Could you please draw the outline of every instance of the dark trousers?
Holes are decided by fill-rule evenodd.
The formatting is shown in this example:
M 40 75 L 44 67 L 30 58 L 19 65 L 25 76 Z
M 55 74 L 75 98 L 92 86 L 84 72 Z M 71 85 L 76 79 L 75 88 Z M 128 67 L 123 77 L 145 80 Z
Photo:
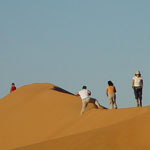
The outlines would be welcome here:
M 137 107 L 141 106 L 142 108 L 142 88 L 140 87 L 134 87 L 134 90 L 135 98 L 137 101 Z
M 134 87 L 134 92 L 136 100 L 137 99 L 142 100 L 142 88 L 140 87 Z

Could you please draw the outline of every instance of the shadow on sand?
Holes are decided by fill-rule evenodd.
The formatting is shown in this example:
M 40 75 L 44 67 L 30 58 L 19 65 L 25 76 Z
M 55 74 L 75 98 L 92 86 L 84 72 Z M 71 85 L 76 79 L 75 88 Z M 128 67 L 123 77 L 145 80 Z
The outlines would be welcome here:
M 67 94 L 76 96 L 74 94 L 67 91 L 59 87 L 55 86 L 54 88 L 53 86 L 53 90 Z

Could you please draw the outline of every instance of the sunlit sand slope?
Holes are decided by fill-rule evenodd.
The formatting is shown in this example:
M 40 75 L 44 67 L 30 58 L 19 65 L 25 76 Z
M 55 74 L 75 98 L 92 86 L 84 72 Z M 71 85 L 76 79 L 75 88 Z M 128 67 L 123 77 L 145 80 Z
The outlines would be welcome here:
M 138 114 L 132 118 L 126 119 L 123 121 L 116 123 L 118 124 L 113 124 L 107 127 L 94 129 L 83 133 L 79 133 L 74 135 L 63 137 L 60 138 L 47 141 L 37 144 L 28 146 L 26 147 L 16 149 L 19 150 L 51 150 L 49 149 L 58 150 L 60 149 L 63 150 L 67 149 L 72 150 L 149 150 L 150 148 L 150 141 L 149 143 L 150 135 L 150 112 L 149 110 L 144 113 L 144 112 Z M 117 112 L 121 115 L 126 112 L 120 111 L 122 112 Z M 145 109 L 150 109 L 148 108 L 142 108 Z M 128 110 L 131 111 L 133 110 Z M 141 111 L 143 110 L 138 110 Z
M 0 127 L 0 150 L 14 149 L 13 148 L 31 144 L 47 140 L 59 135 L 66 127 L 71 125 L 74 120 L 80 116 L 81 103 L 81 99 L 68 92 L 58 87 L 51 84 L 30 84 L 32 85 L 27 85 L 20 88 L 0 100 L 0 116 L 1 120 Z M 94 109 L 92 106 L 87 109 Z

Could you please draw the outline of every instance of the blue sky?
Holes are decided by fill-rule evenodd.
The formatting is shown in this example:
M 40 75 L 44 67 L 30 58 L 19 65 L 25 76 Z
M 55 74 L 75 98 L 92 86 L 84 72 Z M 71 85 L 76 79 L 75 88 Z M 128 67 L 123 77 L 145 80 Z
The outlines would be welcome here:
M 149 78 L 150 74 L 149 63 L 150 49 L 150 21 L 149 17 L 150 11 L 150 1 L 146 0 L 127 0 L 125 1 L 117 0 L 49 0 L 0 0 L 0 16 L 1 20 L 0 27 L 0 66 L 1 70 L 0 83 L 0 97 L 2 97 L 9 93 L 10 86 L 12 82 L 15 82 L 17 87 L 33 83 L 52 83 L 74 93 L 81 89 L 82 85 L 87 85 L 92 92 L 92 96 L 98 99 L 102 105 L 108 106 L 107 98 L 105 94 L 105 90 L 108 80 L 112 80 L 116 86 L 117 92 L 117 102 L 119 107 L 131 107 L 136 105 L 134 98 L 133 91 L 131 87 L 131 80 L 137 70 L 140 70 L 144 79 L 143 104 L 148 105 L 150 104 L 149 97 L 149 86 L 150 82 Z

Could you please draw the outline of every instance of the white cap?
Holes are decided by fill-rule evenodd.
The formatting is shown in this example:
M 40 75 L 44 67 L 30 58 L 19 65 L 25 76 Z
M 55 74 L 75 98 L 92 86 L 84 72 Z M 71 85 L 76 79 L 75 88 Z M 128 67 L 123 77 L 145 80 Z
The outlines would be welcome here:
M 137 71 L 136 72 L 136 73 L 134 74 L 139 75 L 141 74 L 139 70 Z

